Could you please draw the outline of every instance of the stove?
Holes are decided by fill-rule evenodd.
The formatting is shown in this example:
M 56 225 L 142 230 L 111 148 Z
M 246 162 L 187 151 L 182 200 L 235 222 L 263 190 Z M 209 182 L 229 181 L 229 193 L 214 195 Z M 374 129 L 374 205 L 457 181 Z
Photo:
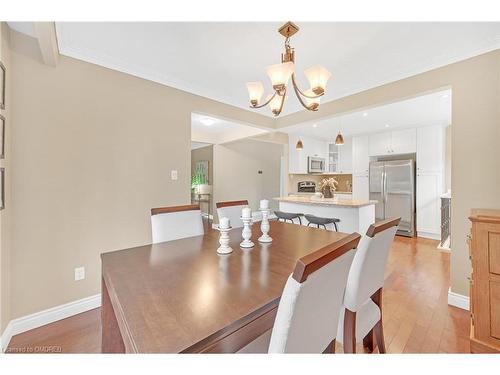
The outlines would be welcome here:
M 298 190 L 297 190 L 300 194 L 300 192 L 304 193 L 306 192 L 310 193 L 314 193 L 316 190 L 316 183 L 313 181 L 300 181 L 302 182 L 298 182 Z

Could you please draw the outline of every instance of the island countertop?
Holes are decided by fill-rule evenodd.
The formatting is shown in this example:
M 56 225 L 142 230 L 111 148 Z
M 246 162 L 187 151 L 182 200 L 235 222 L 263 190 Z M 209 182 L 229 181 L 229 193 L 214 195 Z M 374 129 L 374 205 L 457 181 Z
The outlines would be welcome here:
M 285 202 L 302 204 L 324 206 L 356 207 L 362 207 L 372 205 L 374 205 L 378 202 L 375 200 L 355 200 L 349 199 L 327 198 L 323 198 L 308 196 L 289 196 L 285 197 L 278 197 L 273 199 L 281 202 Z

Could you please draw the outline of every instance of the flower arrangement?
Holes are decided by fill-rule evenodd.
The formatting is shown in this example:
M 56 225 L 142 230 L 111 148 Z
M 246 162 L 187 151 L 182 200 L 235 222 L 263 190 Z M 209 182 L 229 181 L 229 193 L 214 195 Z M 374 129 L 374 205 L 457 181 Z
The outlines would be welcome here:
M 326 178 L 320 181 L 319 186 L 325 198 L 332 198 L 333 196 L 333 192 L 336 191 L 336 190 L 338 186 L 338 182 L 335 178 L 331 177 L 330 178 Z

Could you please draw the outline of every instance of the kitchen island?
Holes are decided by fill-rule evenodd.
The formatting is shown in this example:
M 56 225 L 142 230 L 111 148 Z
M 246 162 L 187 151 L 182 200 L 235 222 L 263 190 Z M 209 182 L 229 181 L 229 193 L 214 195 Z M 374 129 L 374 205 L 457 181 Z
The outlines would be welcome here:
M 364 235 L 369 226 L 375 222 L 375 205 L 378 201 L 359 200 L 332 198 L 320 198 L 312 196 L 289 196 L 285 197 L 274 198 L 279 202 L 279 210 L 284 212 L 293 213 L 309 214 L 326 218 L 337 218 L 341 220 L 337 225 L 339 231 L 347 233 L 357 232 Z M 302 217 L 302 224 L 307 225 L 308 221 Z

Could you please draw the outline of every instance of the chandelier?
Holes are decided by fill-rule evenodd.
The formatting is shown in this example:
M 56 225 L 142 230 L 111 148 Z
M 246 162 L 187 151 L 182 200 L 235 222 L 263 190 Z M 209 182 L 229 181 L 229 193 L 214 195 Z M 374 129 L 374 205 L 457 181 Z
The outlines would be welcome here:
M 287 22 L 277 31 L 285 37 L 285 52 L 281 54 L 281 63 L 266 67 L 266 72 L 271 81 L 274 93 L 268 96 L 264 103 L 260 103 L 265 88 L 261 82 L 249 82 L 246 84 L 250 99 L 251 108 L 260 108 L 269 105 L 274 116 L 278 116 L 281 112 L 283 108 L 287 92 L 287 83 L 291 77 L 293 88 L 298 99 L 302 106 L 308 110 L 316 112 L 319 108 L 321 96 L 324 96 L 327 81 L 331 77 L 331 73 L 325 68 L 319 65 L 306 69 L 304 72 L 310 84 L 310 88 L 305 91 L 301 91 L 296 82 L 294 73 L 295 51 L 290 45 L 290 37 L 299 31 L 299 27 L 291 22 Z

